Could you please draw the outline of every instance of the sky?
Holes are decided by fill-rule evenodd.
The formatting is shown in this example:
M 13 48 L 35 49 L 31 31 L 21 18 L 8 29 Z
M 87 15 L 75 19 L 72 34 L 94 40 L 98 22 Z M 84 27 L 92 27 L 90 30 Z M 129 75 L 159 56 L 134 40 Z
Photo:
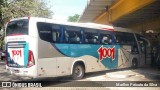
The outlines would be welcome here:
M 63 21 L 67 21 L 68 17 L 68 16 L 72 16 L 76 14 L 82 15 L 80 14 L 82 14 L 84 10 L 87 5 L 87 1 L 89 0 L 50 0 L 48 4 L 51 8 L 52 12 L 53 10 L 53 14 L 52 18 L 58 20 Z

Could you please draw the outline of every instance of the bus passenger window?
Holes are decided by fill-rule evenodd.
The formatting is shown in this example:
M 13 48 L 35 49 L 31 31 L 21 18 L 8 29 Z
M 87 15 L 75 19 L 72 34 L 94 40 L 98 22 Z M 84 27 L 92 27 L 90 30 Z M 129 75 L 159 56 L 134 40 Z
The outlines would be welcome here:
M 61 34 L 60 25 L 52 24 L 52 39 L 54 43 L 60 43 L 61 41 Z
M 73 31 L 71 35 L 70 33 L 70 43 L 80 43 L 80 37 L 74 32 Z
M 119 44 L 123 42 L 120 42 L 120 38 L 117 34 L 115 37 L 115 40 L 116 44 Z
M 108 44 L 108 37 L 103 37 L 102 42 L 102 44 Z
M 52 36 L 53 42 L 60 42 L 60 33 L 57 31 L 52 31 Z
M 65 31 L 65 42 L 68 43 L 69 41 L 69 35 L 67 31 Z
M 57 35 L 56 32 L 52 32 L 53 41 L 56 41 L 57 37 L 56 39 Z
M 97 44 L 98 42 L 98 35 L 97 35 L 93 33 L 86 33 L 85 36 L 85 43 L 92 44 Z
M 135 45 L 136 41 L 135 40 L 134 34 L 133 33 L 123 32 L 115 32 L 115 42 L 116 44 L 127 45 Z
M 78 31 L 65 31 L 65 42 L 70 43 L 76 44 L 81 43 L 81 37 L 82 39 L 80 32 Z
M 53 42 L 52 35 L 52 27 L 51 29 L 52 24 L 40 22 L 38 22 L 37 25 L 38 30 L 40 38 L 45 41 L 49 42 Z
M 68 25 L 64 26 L 65 32 L 64 30 L 65 34 L 65 43 L 77 44 L 82 43 L 82 39 L 81 28 L 80 27 L 70 26 L 66 26 Z
M 112 42 L 111 36 L 109 35 L 104 35 L 106 36 L 101 36 L 101 43 L 104 44 L 111 44 Z
M 140 46 L 140 50 L 142 53 L 146 53 L 147 44 L 149 46 L 150 46 L 148 40 L 143 36 L 139 34 L 136 34 L 137 39 Z

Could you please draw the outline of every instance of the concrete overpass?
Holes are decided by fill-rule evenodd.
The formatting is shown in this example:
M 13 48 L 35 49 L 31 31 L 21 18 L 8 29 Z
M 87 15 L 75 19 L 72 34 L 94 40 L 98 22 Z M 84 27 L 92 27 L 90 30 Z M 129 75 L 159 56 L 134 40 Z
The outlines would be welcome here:
M 79 20 L 79 22 L 92 22 L 102 24 L 110 24 L 116 26 L 131 28 L 132 29 L 141 31 L 152 30 L 156 30 L 156 31 L 160 30 L 160 0 L 90 0 L 86 8 L 81 16 Z

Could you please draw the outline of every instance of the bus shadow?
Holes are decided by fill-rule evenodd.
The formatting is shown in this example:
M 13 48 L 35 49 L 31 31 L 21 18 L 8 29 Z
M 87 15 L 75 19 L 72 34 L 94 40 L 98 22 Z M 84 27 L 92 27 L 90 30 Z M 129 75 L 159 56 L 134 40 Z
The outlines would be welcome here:
M 30 82 L 35 83 L 41 83 L 43 87 L 48 87 L 46 86 L 51 87 L 70 87 L 68 86 L 73 87 L 84 86 L 88 84 L 88 82 L 92 85 L 88 85 L 90 86 L 94 85 L 94 86 L 96 85 L 98 87 L 98 84 L 95 84 L 95 83 L 94 81 L 90 81 L 88 80 L 87 82 L 87 78 L 92 77 L 103 75 L 105 75 L 107 73 L 119 71 L 131 70 L 131 68 L 126 68 L 124 69 L 119 69 L 109 70 L 96 72 L 86 73 L 83 79 L 81 80 L 75 80 L 71 79 L 71 76 L 54 77 L 40 78 L 29 79 L 18 81 L 17 80 L 17 84 L 19 81 L 20 83 L 22 82 L 27 83 L 25 82 L 30 83 Z
M 91 72 L 86 74 L 84 78 L 85 79 L 92 77 L 104 75 L 107 73 L 115 72 L 119 71 L 132 70 L 132 68 L 123 68 L 121 69 L 115 69 L 102 71 L 96 72 Z

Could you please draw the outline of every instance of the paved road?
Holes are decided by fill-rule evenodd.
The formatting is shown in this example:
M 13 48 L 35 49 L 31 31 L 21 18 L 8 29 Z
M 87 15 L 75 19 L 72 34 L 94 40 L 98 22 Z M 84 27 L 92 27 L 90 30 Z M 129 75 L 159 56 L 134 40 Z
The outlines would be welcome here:
M 113 82 L 108 82 L 106 83 L 106 81 L 143 81 L 160 81 L 160 71 L 159 69 L 147 68 L 140 68 L 135 70 L 127 69 L 117 70 L 100 72 L 96 73 L 90 73 L 85 75 L 84 79 L 80 80 L 82 82 L 76 82 L 70 79 L 70 77 L 51 78 L 31 79 L 25 78 L 24 78 L 12 75 L 10 75 L 6 72 L 4 62 L 0 62 L 0 81 L 22 81 L 26 80 L 28 81 L 32 81 L 36 82 L 37 81 L 41 81 L 44 87 L 40 88 L 0 88 L 0 90 L 2 89 L 5 90 L 98 90 L 96 89 L 105 90 L 120 90 L 129 89 L 134 90 L 138 87 L 135 87 L 104 87 L 110 84 L 108 83 L 115 83 Z M 137 88 L 141 90 L 160 90 L 160 87 L 139 87 Z M 121 75 L 125 75 L 128 77 L 118 77 Z M 85 87 L 79 87 L 81 86 L 87 86 Z M 73 87 L 68 87 L 68 86 L 72 86 Z M 119 76 L 114 76 L 117 75 Z M 107 76 L 106 74 L 107 72 Z M 104 80 L 105 82 L 103 82 Z M 109 74 L 111 75 L 108 75 Z M 88 87 L 89 86 L 91 87 Z

